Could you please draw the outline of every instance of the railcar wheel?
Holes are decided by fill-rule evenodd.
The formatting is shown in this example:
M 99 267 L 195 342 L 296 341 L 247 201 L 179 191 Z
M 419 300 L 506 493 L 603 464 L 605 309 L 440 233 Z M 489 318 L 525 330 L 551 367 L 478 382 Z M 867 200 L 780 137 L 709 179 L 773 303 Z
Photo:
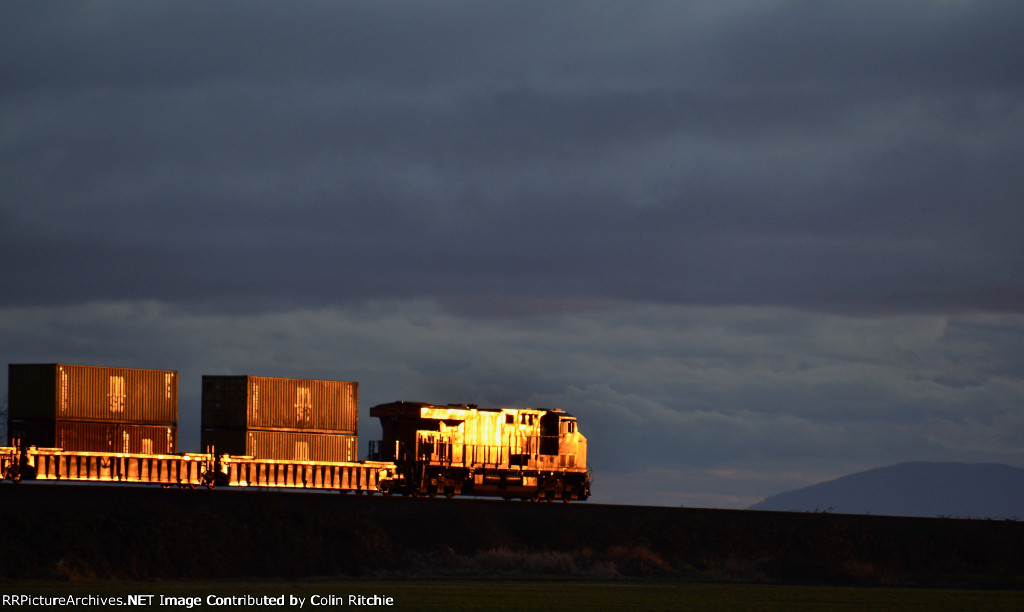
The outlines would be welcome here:
M 223 479 L 221 483 L 227 485 L 228 483 L 226 476 L 222 475 L 218 472 L 210 470 L 202 474 L 201 479 L 202 484 L 209 490 L 214 490 L 217 484 L 219 479 Z

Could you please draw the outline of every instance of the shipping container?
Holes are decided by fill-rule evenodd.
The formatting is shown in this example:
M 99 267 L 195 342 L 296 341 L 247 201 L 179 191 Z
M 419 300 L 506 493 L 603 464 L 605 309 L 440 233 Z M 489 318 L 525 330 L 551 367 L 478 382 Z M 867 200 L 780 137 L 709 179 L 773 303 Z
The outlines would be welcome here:
M 8 424 L 9 440 L 19 440 L 22 447 L 60 448 L 67 451 L 101 452 L 143 454 L 176 454 L 177 430 L 175 426 L 110 423 L 42 419 L 38 420 L 12 420 Z
M 288 461 L 345 462 L 356 461 L 358 450 L 358 443 L 356 435 L 281 431 L 222 429 L 203 429 L 201 434 L 202 448 L 205 452 L 212 445 L 216 454 L 222 454 Z
M 358 423 L 358 383 L 352 382 L 294 379 L 251 376 L 207 376 L 203 377 L 202 400 L 202 427 L 206 429 L 269 430 L 356 434 Z
M 39 419 L 175 426 L 177 421 L 178 376 L 176 371 L 87 366 L 62 364 L 9 364 L 8 393 L 10 419 Z

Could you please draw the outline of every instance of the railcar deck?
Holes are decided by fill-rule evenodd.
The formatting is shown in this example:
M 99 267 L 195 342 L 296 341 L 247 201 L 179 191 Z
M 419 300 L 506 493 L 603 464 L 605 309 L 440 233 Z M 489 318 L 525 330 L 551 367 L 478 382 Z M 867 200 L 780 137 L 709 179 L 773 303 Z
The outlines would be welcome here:
M 15 481 L 24 480 L 115 482 L 196 488 L 206 486 L 297 488 L 377 493 L 380 480 L 393 476 L 396 467 L 393 463 L 376 461 L 358 462 L 323 462 L 258 459 L 244 456 L 216 455 L 212 453 L 187 453 L 164 455 L 70 451 L 57 448 L 36 448 L 0 447 L 0 475 Z

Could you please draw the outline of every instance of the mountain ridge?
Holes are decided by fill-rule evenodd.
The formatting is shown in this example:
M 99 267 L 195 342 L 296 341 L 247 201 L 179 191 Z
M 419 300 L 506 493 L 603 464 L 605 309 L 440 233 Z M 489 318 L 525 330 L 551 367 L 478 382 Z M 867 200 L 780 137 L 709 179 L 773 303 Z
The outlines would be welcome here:
M 771 496 L 748 508 L 754 510 L 799 511 L 927 517 L 1014 519 L 1024 518 L 1024 470 L 1004 464 L 912 461 L 851 474 L 828 481 Z

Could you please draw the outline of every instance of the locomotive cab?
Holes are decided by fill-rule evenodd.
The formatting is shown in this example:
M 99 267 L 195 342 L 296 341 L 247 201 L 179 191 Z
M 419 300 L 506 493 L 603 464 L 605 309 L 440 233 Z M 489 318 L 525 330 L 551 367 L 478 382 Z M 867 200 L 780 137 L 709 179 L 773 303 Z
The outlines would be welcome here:
M 586 439 L 578 431 L 578 426 L 576 418 L 560 410 L 550 410 L 541 417 L 540 424 L 540 451 L 542 466 L 549 469 L 576 468 L 586 469 Z

